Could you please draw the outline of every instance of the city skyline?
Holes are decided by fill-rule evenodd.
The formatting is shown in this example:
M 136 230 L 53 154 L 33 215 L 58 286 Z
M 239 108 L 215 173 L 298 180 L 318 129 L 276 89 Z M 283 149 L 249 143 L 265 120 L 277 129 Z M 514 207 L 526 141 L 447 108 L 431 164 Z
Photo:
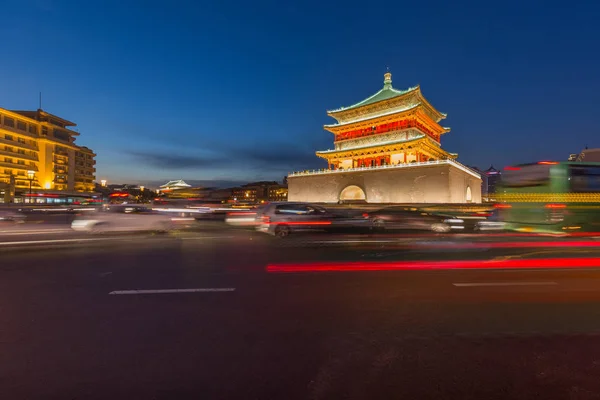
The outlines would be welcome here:
M 443 147 L 459 154 L 459 162 L 484 168 L 543 159 L 564 159 L 588 145 L 595 148 L 594 97 L 600 86 L 598 53 L 590 52 L 595 39 L 589 33 L 600 6 L 593 4 L 566 12 L 547 3 L 504 3 L 491 10 L 485 6 L 462 8 L 442 2 L 378 7 L 358 3 L 283 5 L 269 1 L 250 6 L 244 3 L 201 5 L 183 1 L 178 8 L 164 10 L 159 2 L 105 2 L 103 9 L 87 5 L 72 9 L 67 2 L 37 1 L 26 4 L 13 0 L 4 10 L 11 16 L 2 27 L 6 36 L 21 39 L 4 44 L 9 56 L 1 68 L 10 79 L 0 97 L 0 107 L 11 109 L 37 109 L 39 92 L 43 92 L 43 110 L 76 121 L 82 134 L 80 142 L 97 152 L 97 178 L 115 182 L 158 182 L 173 179 L 238 182 L 280 179 L 290 171 L 326 167 L 315 155 L 315 150 L 331 148 L 332 136 L 321 127 L 332 122 L 325 110 L 351 105 L 379 89 L 387 66 L 394 75 L 394 86 L 401 90 L 419 84 L 433 103 L 449 116 L 446 123 L 453 130 L 442 138 Z M 251 20 L 246 17 L 251 6 L 258 17 Z M 31 53 L 42 42 L 48 51 Z M 44 62 L 31 62 L 37 54 Z

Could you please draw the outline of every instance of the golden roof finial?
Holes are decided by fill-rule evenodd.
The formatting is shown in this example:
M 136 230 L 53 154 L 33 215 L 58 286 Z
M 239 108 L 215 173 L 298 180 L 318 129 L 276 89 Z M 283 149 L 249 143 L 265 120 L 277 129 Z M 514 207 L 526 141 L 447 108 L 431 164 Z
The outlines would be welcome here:
M 389 67 L 385 67 L 387 68 L 387 72 L 384 75 L 384 87 L 391 87 L 392 81 L 392 75 L 389 71 Z

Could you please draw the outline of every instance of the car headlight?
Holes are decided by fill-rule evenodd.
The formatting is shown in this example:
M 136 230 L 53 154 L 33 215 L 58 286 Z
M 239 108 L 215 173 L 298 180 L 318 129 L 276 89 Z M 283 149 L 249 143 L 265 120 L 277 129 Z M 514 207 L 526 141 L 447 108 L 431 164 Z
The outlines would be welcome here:
M 447 223 L 464 223 L 464 220 L 460 219 L 450 218 L 451 219 L 446 219 L 442 222 Z

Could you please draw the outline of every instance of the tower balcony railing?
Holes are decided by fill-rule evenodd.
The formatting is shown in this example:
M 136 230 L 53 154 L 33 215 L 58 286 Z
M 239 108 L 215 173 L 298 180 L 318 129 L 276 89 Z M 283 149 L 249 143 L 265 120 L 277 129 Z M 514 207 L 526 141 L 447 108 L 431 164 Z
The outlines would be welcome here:
M 371 166 L 356 167 L 343 169 L 330 169 L 308 170 L 289 173 L 287 177 L 292 177 L 313 175 L 332 174 L 355 172 L 360 172 L 378 170 L 389 170 L 406 168 L 410 168 L 439 165 L 451 165 L 468 173 L 477 178 L 480 178 L 480 174 L 458 162 L 451 159 L 445 159 L 441 160 L 438 160 L 422 162 L 417 162 Z

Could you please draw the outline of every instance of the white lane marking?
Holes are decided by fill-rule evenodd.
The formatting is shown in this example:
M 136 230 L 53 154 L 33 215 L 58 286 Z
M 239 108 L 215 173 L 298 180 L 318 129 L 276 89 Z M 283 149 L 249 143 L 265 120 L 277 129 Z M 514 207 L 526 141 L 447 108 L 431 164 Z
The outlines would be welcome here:
M 125 290 L 113 291 L 108 294 L 111 295 L 126 295 L 149 294 L 159 294 L 182 293 L 207 292 L 231 292 L 235 291 L 235 288 L 194 288 L 192 289 L 168 289 L 146 290 Z
M 348 244 L 357 243 L 396 243 L 402 240 L 403 239 L 399 240 L 313 240 L 312 242 L 316 243 L 331 244 L 339 244 L 350 243 Z
M 22 232 L 8 233 L 4 233 L 0 234 L 0 236 L 7 237 L 14 236 L 33 235 L 37 235 L 48 234 L 50 235 L 58 233 L 61 233 L 76 232 L 72 230 L 66 230 L 64 231 L 51 231 L 53 232 L 47 231 L 38 231 Z
M 12 230 L 4 230 L 0 231 L 0 234 L 22 234 L 41 233 L 45 233 L 66 232 L 70 232 L 73 230 L 70 228 L 59 228 L 57 229 L 46 229 L 24 230 L 18 229 Z
M 470 283 L 453 283 L 454 286 L 459 287 L 483 287 L 504 286 L 541 286 L 558 285 L 558 282 L 472 282 Z
M 233 238 L 236 236 L 200 236 L 198 237 L 182 237 L 179 239 L 184 240 L 193 240 L 212 239 L 218 239 Z
M 24 241 L 18 241 L 0 242 L 0 246 L 6 246 L 26 244 L 42 244 L 65 243 L 73 243 L 89 241 L 96 241 L 119 240 L 123 240 L 123 238 L 119 238 L 115 237 L 116 238 L 92 238 L 70 239 L 64 239 L 46 240 Z

